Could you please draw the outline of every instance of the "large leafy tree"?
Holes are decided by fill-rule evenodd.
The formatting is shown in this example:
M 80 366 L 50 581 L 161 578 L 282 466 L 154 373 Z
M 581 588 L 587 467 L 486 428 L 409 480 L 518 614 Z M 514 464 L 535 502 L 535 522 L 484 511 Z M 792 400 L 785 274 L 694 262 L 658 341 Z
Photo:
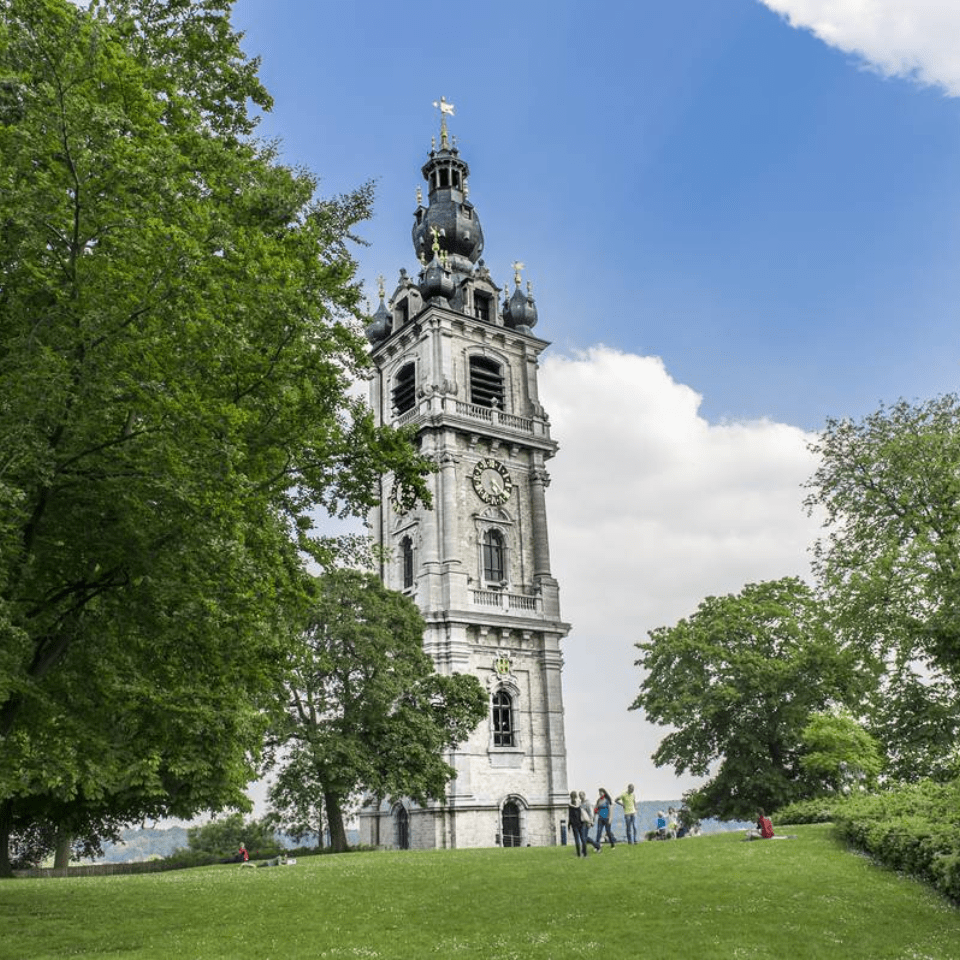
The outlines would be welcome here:
M 253 139 L 254 109 L 271 103 L 228 20 L 232 0 L 96 0 L 87 11 L 65 0 L 0 0 L 0 514 L 0 872 L 7 870 L 10 831 L 43 822 L 96 838 L 126 820 L 242 804 L 290 637 L 298 626 L 305 552 L 328 563 L 332 544 L 310 534 L 315 510 L 362 514 L 375 499 L 380 475 L 391 470 L 421 494 L 423 465 L 405 436 L 379 429 L 348 389 L 367 361 L 355 319 L 359 296 L 348 244 L 351 227 L 368 212 L 369 188 L 333 201 L 316 200 L 314 177 L 279 164 L 275 148 Z
M 909 779 L 950 769 L 945 760 L 960 730 L 960 398 L 949 394 L 916 404 L 905 401 L 880 409 L 861 420 L 830 420 L 813 448 L 821 463 L 809 484 L 808 507 L 823 512 L 829 533 L 817 546 L 816 567 L 836 630 L 849 643 L 859 645 L 885 663 L 886 679 L 872 706 L 876 730 L 891 757 L 893 774 Z
M 297 815 L 309 810 L 313 798 L 322 795 L 332 850 L 346 850 L 344 811 L 363 789 L 377 798 L 409 797 L 419 802 L 442 799 L 455 770 L 444 758 L 449 750 L 466 738 L 487 713 L 489 699 L 475 676 L 461 674 L 439 675 L 422 647 L 424 622 L 416 606 L 400 593 L 386 589 L 377 576 L 352 570 L 334 570 L 319 578 L 302 641 L 292 654 L 286 718 L 277 730 L 278 772 L 270 796 L 275 809 Z
M 696 816 L 750 818 L 759 805 L 771 809 L 805 795 L 809 788 L 801 766 L 802 734 L 812 714 L 835 702 L 849 702 L 870 678 L 852 652 L 839 647 L 822 622 L 821 609 L 809 586 L 794 577 L 748 585 L 738 594 L 704 599 L 694 614 L 672 626 L 651 630 L 648 641 L 636 644 L 642 653 L 637 663 L 645 672 L 639 694 L 630 709 L 642 709 L 650 721 L 672 727 L 652 757 L 658 766 L 672 765 L 678 774 L 712 775 L 707 782 L 687 799 Z

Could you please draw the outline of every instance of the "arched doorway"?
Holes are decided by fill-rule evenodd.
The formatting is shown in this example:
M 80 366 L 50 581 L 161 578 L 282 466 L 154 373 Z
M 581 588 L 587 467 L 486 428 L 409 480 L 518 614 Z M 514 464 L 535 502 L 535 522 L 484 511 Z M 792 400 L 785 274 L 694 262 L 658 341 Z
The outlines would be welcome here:
M 410 848 L 409 826 L 409 819 L 407 811 L 402 805 L 398 805 L 395 809 L 394 813 L 395 835 L 396 847 L 400 849 L 406 850 Z
M 505 847 L 517 847 L 521 845 L 521 818 L 519 805 L 513 800 L 508 800 L 503 806 L 501 814 L 501 845 Z

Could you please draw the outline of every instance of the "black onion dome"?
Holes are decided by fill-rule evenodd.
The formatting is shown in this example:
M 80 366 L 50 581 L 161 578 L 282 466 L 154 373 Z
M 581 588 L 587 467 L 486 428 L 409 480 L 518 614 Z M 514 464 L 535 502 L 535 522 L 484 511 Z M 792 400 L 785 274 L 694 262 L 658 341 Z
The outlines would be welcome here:
M 421 275 L 419 287 L 423 299 L 428 302 L 438 298 L 448 300 L 454 295 L 456 288 L 456 283 L 451 273 L 440 260 L 438 256 L 434 256 Z
M 483 237 L 481 225 L 474 206 L 467 198 L 467 179 L 470 167 L 460 157 L 456 147 L 449 148 L 445 136 L 440 150 L 431 150 L 430 158 L 421 170 L 429 186 L 428 207 L 419 206 L 416 212 L 412 235 L 415 252 L 421 262 L 430 258 L 434 237 L 434 230 L 438 231 L 441 249 L 447 254 L 449 267 L 455 272 L 468 274 L 483 253 Z
M 381 295 L 379 306 L 370 323 L 366 326 L 365 331 L 368 340 L 375 345 L 386 339 L 390 334 L 392 330 L 392 316 L 385 304 L 384 299 Z
M 528 332 L 536 325 L 538 317 L 536 307 L 531 293 L 524 294 L 518 285 L 504 308 L 504 325 L 520 332 Z

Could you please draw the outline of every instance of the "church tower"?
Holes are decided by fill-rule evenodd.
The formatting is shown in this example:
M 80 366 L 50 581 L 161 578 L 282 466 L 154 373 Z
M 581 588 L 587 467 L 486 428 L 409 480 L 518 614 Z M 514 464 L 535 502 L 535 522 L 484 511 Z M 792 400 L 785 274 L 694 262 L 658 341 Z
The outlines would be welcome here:
M 411 507 L 390 477 L 385 477 L 382 504 L 371 516 L 374 540 L 385 549 L 381 572 L 384 584 L 413 598 L 426 620 L 424 646 L 440 673 L 474 673 L 489 692 L 489 717 L 447 759 L 456 770 L 445 801 L 422 808 L 407 801 L 363 809 L 360 840 L 388 846 L 426 848 L 556 844 L 568 799 L 561 680 L 561 641 L 570 629 L 560 616 L 558 585 L 551 573 L 545 492 L 550 479 L 544 465 L 558 450 L 538 394 L 538 357 L 549 344 L 532 334 L 538 315 L 529 284 L 522 288 L 521 263 L 514 263 L 514 289 L 499 290 L 482 258 L 483 232 L 468 190 L 469 168 L 446 128 L 453 107 L 441 98 L 441 130 L 421 171 L 428 187 L 426 207 L 418 188 L 412 240 L 420 268 L 415 279 L 404 270 L 388 304 L 381 278 L 379 307 L 366 331 L 376 371 L 371 382 L 371 400 L 378 423 L 415 427 L 419 449 L 439 465 L 432 478 L 433 508 Z

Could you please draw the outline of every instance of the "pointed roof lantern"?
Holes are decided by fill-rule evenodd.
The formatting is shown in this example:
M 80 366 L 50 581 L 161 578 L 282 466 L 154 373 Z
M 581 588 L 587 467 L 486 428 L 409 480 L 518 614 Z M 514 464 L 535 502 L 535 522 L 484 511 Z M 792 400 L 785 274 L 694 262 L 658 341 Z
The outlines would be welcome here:
M 468 198 L 469 192 L 467 182 L 469 167 L 460 156 L 455 137 L 449 135 L 446 117 L 454 115 L 454 105 L 442 97 L 433 104 L 440 112 L 441 121 L 439 149 L 434 139 L 428 160 L 422 168 L 422 174 L 428 185 L 427 207 L 423 207 L 422 196 L 418 188 L 418 207 L 414 214 L 412 237 L 415 253 L 422 262 L 429 261 L 434 229 L 440 231 L 443 252 L 447 255 L 447 266 L 452 273 L 465 275 L 470 273 L 483 252 L 483 234 L 475 208 Z

